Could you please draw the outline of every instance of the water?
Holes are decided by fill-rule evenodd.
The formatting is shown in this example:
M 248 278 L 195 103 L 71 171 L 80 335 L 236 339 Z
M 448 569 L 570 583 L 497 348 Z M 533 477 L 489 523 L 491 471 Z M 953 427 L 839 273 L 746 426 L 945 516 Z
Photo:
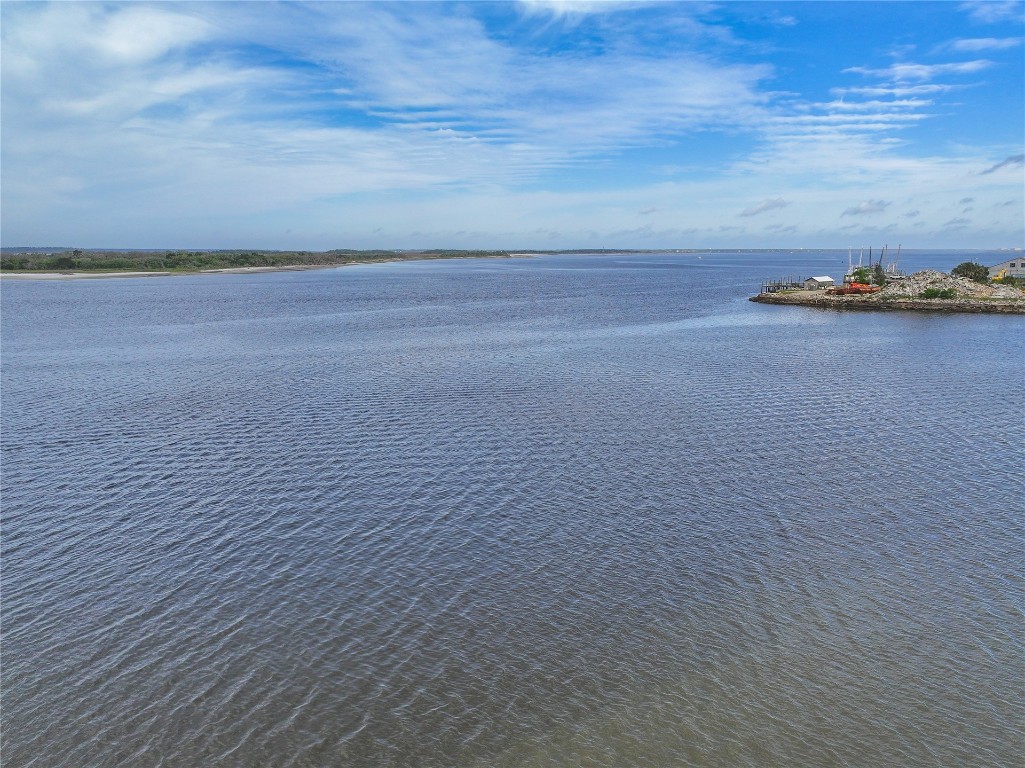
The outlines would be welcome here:
M 386 264 L 311 272 L 3 284 L 2 758 L 9 766 L 717 766 L 1020 765 L 1025 748 L 1025 425 L 1021 419 L 1025 326 L 1021 317 L 844 313 L 751 304 L 744 299 L 766 276 L 843 273 L 847 253 L 614 255 Z M 908 268 L 954 266 L 965 254 L 902 255 Z

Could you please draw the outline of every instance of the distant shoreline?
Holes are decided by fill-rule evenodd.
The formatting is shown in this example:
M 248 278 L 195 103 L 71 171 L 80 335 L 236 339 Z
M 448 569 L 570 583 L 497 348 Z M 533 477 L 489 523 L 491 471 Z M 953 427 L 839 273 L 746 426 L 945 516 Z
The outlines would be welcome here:
M 325 265 L 304 265 L 257 267 L 238 267 L 215 269 L 163 271 L 81 271 L 51 272 L 24 270 L 20 271 L 0 271 L 0 279 L 11 279 L 18 280 L 27 279 L 60 280 L 121 278 L 140 278 L 224 274 L 240 274 L 295 271 L 338 268 L 363 263 L 383 263 L 381 262 L 350 262 Z
M 105 265 L 111 260 L 102 260 L 96 254 L 107 257 L 110 252 L 83 252 L 77 257 L 55 257 L 51 254 L 44 254 L 45 258 L 70 258 L 75 264 L 67 268 L 33 269 L 0 269 L 0 279 L 76 280 L 84 279 L 135 278 L 227 274 L 248 274 L 342 268 L 353 265 L 443 259 L 488 258 L 524 258 L 539 255 L 531 252 L 427 251 L 423 252 L 357 252 L 326 262 L 313 260 L 319 255 L 295 254 L 312 260 L 305 263 L 249 264 L 189 268 L 157 269 L 135 268 L 111 269 L 104 266 L 89 267 L 89 261 Z M 188 252 L 184 257 L 196 260 L 224 258 L 245 259 L 276 258 L 274 252 L 254 252 L 237 256 L 233 253 L 211 252 Z M 149 263 L 176 255 L 169 253 L 167 257 L 141 252 L 135 252 L 126 257 L 119 254 L 114 258 L 147 258 Z M 287 260 L 292 254 L 284 256 Z

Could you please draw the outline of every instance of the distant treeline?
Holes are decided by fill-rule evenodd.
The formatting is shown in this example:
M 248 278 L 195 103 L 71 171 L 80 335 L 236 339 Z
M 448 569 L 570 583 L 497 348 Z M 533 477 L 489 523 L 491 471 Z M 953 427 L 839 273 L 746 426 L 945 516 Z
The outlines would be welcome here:
M 500 257 L 509 255 L 506 251 L 458 250 L 391 251 L 383 250 L 351 250 L 341 249 L 322 252 L 294 251 L 240 251 L 226 250 L 204 251 L 112 251 L 75 249 L 70 251 L 50 252 L 17 252 L 0 254 L 0 270 L 9 271 L 192 271 L 246 267 L 327 266 L 347 263 L 436 258 Z

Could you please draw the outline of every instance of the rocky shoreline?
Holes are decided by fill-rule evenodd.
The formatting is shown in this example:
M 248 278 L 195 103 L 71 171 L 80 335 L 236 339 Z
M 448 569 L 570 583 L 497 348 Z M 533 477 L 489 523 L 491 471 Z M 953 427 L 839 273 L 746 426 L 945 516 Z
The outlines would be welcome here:
M 974 299 L 964 298 L 942 299 L 901 298 L 879 299 L 874 296 L 825 296 L 822 291 L 796 291 L 786 293 L 766 294 L 750 297 L 751 301 L 768 304 L 816 307 L 837 310 L 884 311 L 919 311 L 973 313 L 1025 314 L 1025 300 L 1003 299 Z
M 831 295 L 822 290 L 799 290 L 764 293 L 751 297 L 751 301 L 768 304 L 817 307 L 827 309 L 865 311 L 912 311 L 978 313 L 1025 314 L 1025 293 L 1011 286 L 980 284 L 964 278 L 927 270 L 890 283 L 876 293 L 864 295 Z M 926 298 L 920 295 L 931 289 L 948 292 L 950 298 Z

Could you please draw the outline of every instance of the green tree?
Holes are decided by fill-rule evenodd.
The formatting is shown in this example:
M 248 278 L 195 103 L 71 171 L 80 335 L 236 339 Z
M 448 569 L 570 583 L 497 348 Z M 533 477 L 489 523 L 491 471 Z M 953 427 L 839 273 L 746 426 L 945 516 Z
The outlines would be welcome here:
M 989 271 L 987 267 L 974 262 L 963 262 L 952 269 L 951 274 L 957 276 L 964 277 L 983 284 L 987 283 L 989 279 Z
M 863 266 L 855 269 L 852 274 L 852 281 L 857 283 L 866 284 L 871 284 L 873 272 L 871 268 L 867 266 Z

